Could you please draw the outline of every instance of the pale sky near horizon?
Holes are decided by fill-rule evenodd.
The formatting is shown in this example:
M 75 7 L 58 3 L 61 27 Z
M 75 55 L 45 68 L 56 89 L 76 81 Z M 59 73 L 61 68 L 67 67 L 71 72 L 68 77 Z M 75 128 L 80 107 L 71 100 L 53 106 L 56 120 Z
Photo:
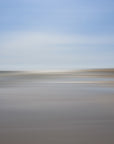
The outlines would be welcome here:
M 18 70 L 25 69 L 68 69 L 103 68 L 114 68 L 114 0 L 95 0 L 97 1 L 89 0 L 9 0 L 0 1 L 0 70 L 5 69 L 9 69 L 13 70 L 18 69 Z

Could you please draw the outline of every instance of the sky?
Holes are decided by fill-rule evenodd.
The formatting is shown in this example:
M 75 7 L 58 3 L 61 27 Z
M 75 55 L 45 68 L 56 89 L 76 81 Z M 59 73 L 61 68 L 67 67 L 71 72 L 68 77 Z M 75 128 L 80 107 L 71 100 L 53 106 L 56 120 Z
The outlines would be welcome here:
M 0 0 L 0 70 L 20 70 L 24 69 L 26 70 L 33 69 L 31 70 L 50 69 L 76 69 L 99 68 L 114 68 L 114 0 L 56 0 Z

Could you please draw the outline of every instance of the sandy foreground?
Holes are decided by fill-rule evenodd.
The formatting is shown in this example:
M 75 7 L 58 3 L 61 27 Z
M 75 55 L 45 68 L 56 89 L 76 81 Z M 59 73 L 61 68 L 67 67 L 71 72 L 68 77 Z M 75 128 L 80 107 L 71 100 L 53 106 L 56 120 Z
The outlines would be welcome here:
M 43 73 L 11 72 L 1 72 L 0 75 L 0 144 L 114 144 L 114 73 L 111 69 L 110 71 L 93 71 L 86 72 L 54 73 Z

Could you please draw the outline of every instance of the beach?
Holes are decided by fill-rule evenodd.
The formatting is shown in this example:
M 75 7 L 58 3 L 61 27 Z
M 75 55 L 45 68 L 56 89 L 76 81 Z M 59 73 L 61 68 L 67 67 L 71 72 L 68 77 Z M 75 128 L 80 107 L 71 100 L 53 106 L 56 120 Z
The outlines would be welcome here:
M 3 144 L 59 144 L 108 144 L 114 144 L 114 76 L 113 72 L 102 72 L 100 73 L 95 71 L 93 72 L 80 72 L 76 73 L 74 72 L 64 73 L 66 72 L 58 73 L 43 73 L 30 73 L 22 72 L 6 73 L 2 72 L 0 75 L 0 143 Z

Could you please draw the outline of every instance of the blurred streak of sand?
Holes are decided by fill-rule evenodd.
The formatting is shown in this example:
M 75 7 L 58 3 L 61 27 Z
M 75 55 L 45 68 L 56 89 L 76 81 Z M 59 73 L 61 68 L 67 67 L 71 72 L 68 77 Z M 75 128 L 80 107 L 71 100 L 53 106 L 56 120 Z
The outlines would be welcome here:
M 75 143 L 84 144 L 114 144 L 114 87 L 113 70 L 101 72 L 97 71 L 66 72 L 37 73 L 25 72 L 1 72 L 0 75 L 0 144 L 54 144 L 77 144 Z

